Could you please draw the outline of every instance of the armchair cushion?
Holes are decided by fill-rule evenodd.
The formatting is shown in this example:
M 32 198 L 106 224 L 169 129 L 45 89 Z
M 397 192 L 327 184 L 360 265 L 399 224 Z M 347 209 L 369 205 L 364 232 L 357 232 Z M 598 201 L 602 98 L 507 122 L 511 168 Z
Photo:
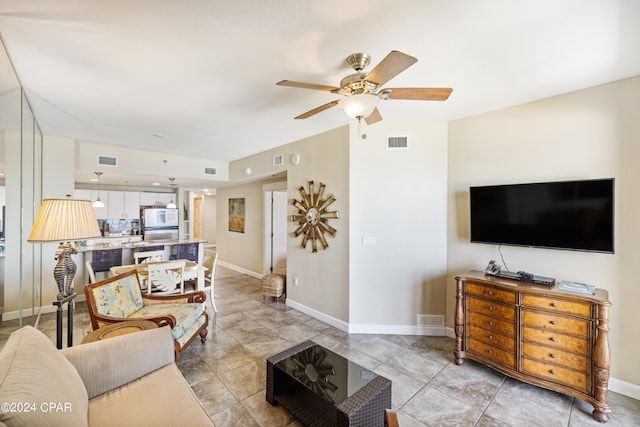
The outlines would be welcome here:
M 0 424 L 10 426 L 88 426 L 88 394 L 80 376 L 73 366 L 44 334 L 30 326 L 26 326 L 13 332 L 0 353 L 0 402 L 31 405 L 29 411 L 21 410 L 0 412 Z
M 113 317 L 124 318 L 128 317 L 137 311 L 141 309 L 144 305 L 140 288 L 136 276 L 130 275 L 117 281 L 113 281 L 102 286 L 94 288 L 92 290 L 98 312 L 102 315 Z
M 127 316 L 132 319 L 141 318 L 158 317 L 168 315 L 172 315 L 176 318 L 176 323 L 172 330 L 172 335 L 174 339 L 180 338 L 195 324 L 201 319 L 204 312 L 203 304 L 199 303 L 190 303 L 186 304 L 168 304 L 146 305 Z

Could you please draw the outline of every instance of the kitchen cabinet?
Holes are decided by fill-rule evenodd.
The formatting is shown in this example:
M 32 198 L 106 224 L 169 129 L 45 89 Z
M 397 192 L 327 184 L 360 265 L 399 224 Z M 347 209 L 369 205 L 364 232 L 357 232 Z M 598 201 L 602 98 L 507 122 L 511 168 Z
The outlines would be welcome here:
M 140 211 L 140 193 L 136 192 L 118 191 L 108 191 L 108 218 L 113 219 L 139 219 Z
M 175 202 L 174 193 L 167 193 L 145 192 L 141 192 L 140 195 L 140 206 L 156 206 L 165 207 L 173 198 Z

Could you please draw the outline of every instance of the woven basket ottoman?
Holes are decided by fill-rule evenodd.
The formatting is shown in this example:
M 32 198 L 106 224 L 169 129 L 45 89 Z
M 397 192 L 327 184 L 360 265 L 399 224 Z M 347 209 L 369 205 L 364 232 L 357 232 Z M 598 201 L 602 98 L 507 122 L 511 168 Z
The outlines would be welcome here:
M 278 299 L 285 294 L 285 290 L 286 276 L 281 274 L 269 274 L 262 277 L 261 282 L 263 302 L 267 296 L 273 297 Z

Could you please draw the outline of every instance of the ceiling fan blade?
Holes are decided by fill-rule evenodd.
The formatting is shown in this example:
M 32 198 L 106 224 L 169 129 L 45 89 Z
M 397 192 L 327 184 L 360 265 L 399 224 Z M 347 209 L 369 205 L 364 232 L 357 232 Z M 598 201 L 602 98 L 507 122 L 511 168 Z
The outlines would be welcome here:
M 370 115 L 365 118 L 365 122 L 369 125 L 373 124 L 382 120 L 382 117 L 379 111 L 376 106 Z
M 388 99 L 403 100 L 420 100 L 443 101 L 448 99 L 453 89 L 451 88 L 385 88 L 384 91 L 390 91 Z
M 339 104 L 339 100 L 335 100 L 321 106 L 315 108 L 311 110 L 296 117 L 294 118 L 297 119 L 305 119 L 321 112 L 335 106 Z
M 283 80 L 275 84 L 282 86 L 294 87 L 301 88 L 319 90 L 325 91 L 329 91 L 340 90 L 337 87 L 324 85 L 307 83 L 291 81 L 287 80 Z
M 379 85 L 382 85 L 418 61 L 416 58 L 398 51 L 393 50 L 368 74 L 366 80 Z

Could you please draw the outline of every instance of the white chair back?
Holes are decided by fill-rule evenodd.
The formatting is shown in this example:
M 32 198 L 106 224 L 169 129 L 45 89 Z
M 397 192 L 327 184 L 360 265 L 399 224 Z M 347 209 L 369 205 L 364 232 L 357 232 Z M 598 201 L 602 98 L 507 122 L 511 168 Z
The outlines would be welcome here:
M 136 264 L 150 262 L 164 261 L 164 250 L 158 250 L 154 251 L 143 251 L 134 253 L 134 263 Z
M 185 260 L 175 260 L 177 261 L 155 262 L 151 262 L 147 264 L 148 280 L 147 293 L 151 293 L 153 287 L 165 293 L 175 293 L 179 286 L 179 292 L 184 294 L 184 280 L 183 275 L 186 262 Z
M 96 278 L 92 265 L 91 261 L 87 260 L 85 263 L 85 266 L 89 276 L 90 283 L 94 283 L 96 282 Z

